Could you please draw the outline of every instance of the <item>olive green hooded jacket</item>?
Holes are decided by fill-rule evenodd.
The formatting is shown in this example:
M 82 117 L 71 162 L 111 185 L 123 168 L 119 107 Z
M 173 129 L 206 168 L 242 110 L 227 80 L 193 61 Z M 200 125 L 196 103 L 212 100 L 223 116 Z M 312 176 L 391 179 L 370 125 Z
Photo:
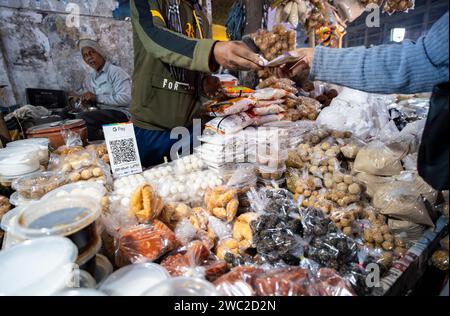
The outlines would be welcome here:
M 184 34 L 173 32 L 167 28 L 167 12 L 168 0 L 130 0 L 132 18 L 134 49 L 134 68 L 132 92 L 132 102 L 130 109 L 133 123 L 140 128 L 159 131 L 171 129 L 178 126 L 190 127 L 199 109 L 201 73 L 210 73 L 210 58 L 215 41 L 211 39 L 206 39 L 209 35 L 209 27 L 207 17 L 203 14 L 200 18 L 203 24 L 202 32 L 204 39 L 196 39 L 186 35 L 192 33 L 192 29 L 199 26 L 193 7 L 189 1 L 180 0 L 180 8 L 181 26 Z M 170 65 L 189 70 L 186 82 L 177 82 L 170 73 Z

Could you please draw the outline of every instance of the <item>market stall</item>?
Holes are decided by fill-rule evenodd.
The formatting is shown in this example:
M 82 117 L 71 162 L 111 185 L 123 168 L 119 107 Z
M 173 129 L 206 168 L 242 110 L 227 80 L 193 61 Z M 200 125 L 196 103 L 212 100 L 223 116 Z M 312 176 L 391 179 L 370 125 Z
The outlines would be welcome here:
M 448 274 L 448 192 L 437 192 L 418 175 L 417 155 L 429 104 L 427 95 L 376 95 L 319 82 L 298 83 L 277 75 L 280 66 L 299 59 L 287 53 L 296 47 L 296 32 L 280 22 L 302 23 L 317 43 L 339 47 L 345 28 L 336 10 L 320 1 L 275 1 L 276 23 L 270 31 L 263 29 L 249 36 L 265 61 L 264 70 L 258 72 L 258 84 L 254 87 L 241 86 L 238 78 L 228 74 L 217 75 L 223 86 L 222 94 L 202 104 L 203 115 L 209 117 L 194 153 L 127 176 L 119 176 L 111 171 L 111 163 L 127 150 L 114 151 L 105 142 L 88 144 L 84 122 L 73 121 L 30 128 L 25 134 L 29 138 L 9 143 L 0 152 L 0 182 L 5 196 L 0 196 L 1 239 L 0 266 L 0 295 L 39 295 L 184 296 L 361 296 L 406 295 L 420 279 L 430 262 Z M 412 7 L 414 1 L 386 1 L 385 11 L 404 11 Z M 28 269 L 30 259 L 35 265 Z

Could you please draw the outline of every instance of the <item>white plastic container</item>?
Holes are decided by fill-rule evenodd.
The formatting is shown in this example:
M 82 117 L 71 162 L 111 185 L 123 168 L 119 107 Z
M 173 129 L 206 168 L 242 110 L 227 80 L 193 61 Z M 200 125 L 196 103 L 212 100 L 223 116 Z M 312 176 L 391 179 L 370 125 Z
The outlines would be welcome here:
M 201 279 L 196 278 L 184 277 L 178 277 L 165 280 L 154 286 L 144 293 L 144 296 L 209 296 L 219 296 L 219 294 L 212 283 Z
M 77 289 L 70 289 L 62 291 L 56 294 L 55 296 L 78 296 L 82 297 L 97 296 L 106 296 L 105 294 L 97 290 L 89 288 L 81 288 Z
M 98 289 L 107 295 L 118 296 L 140 296 L 142 295 L 151 288 L 162 281 L 170 278 L 169 273 L 164 268 L 157 264 L 151 263 L 141 263 L 127 266 L 118 270 L 109 276 L 103 283 L 99 285 Z
M 49 160 L 49 140 L 46 138 L 36 138 L 34 139 L 30 139 L 20 140 L 13 142 L 11 142 L 7 144 L 7 148 L 20 148 L 18 147 L 26 148 L 30 148 L 35 147 L 38 151 L 39 160 L 41 164 L 47 164 Z
M 69 239 L 60 237 L 46 237 L 22 243 L 11 248 L 0 252 L 0 296 L 18 295 L 39 296 L 53 295 L 63 289 L 67 284 L 71 277 L 73 265 L 77 256 L 77 248 Z
M 29 174 L 36 171 L 40 169 L 40 164 L 38 156 L 38 151 L 36 147 L 32 148 L 18 147 L 16 148 L 12 147 L 8 147 L 10 148 L 0 149 L 0 177 L 18 177 L 24 175 Z

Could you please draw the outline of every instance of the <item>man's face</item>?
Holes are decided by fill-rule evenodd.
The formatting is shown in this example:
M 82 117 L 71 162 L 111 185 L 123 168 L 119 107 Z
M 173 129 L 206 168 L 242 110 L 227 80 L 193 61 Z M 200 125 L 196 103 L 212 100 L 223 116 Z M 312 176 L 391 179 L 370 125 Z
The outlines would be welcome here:
M 82 53 L 83 59 L 87 65 L 88 64 L 91 67 L 97 71 L 101 70 L 105 63 L 105 61 L 104 57 L 100 55 L 97 51 L 92 48 L 88 47 L 86 47 L 82 49 Z

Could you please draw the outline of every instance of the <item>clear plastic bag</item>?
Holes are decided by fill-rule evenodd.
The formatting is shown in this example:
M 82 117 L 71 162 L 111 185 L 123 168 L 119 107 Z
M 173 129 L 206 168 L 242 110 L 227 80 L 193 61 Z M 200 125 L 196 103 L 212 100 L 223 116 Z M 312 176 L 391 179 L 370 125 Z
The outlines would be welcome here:
M 408 186 L 408 182 L 395 181 L 395 182 L 386 184 L 380 187 L 375 194 L 373 200 L 373 205 L 380 209 L 381 213 L 398 219 L 409 221 L 418 224 L 429 226 L 434 226 L 433 220 L 431 218 L 422 198 L 419 193 L 414 190 L 411 186 Z
M 208 189 L 205 194 L 205 202 L 207 210 L 210 214 L 220 219 L 229 223 L 233 221 L 236 215 L 239 206 L 239 202 L 236 189 L 229 189 L 225 187 L 218 187 L 213 189 Z
M 379 140 L 375 140 L 368 144 L 367 146 L 360 149 L 356 157 L 354 165 L 354 171 L 359 172 L 364 172 L 372 175 L 385 176 L 399 175 L 403 168 L 401 161 L 407 154 L 408 152 L 402 145 L 392 144 L 387 145 Z
M 133 194 L 130 199 L 129 211 L 131 216 L 135 216 L 139 223 L 143 224 L 151 221 L 158 217 L 163 209 L 164 205 L 163 199 L 159 195 L 154 189 L 151 185 L 145 184 L 145 185 L 138 187 Z
M 216 279 L 227 272 L 228 270 L 227 264 L 223 261 L 216 261 L 216 259 L 211 257 L 211 254 L 208 248 L 200 241 L 193 241 L 186 246 L 178 250 L 178 253 L 167 257 L 160 263 L 169 273 L 173 277 L 185 276 L 189 277 L 206 278 L 210 281 Z
M 236 267 L 226 274 L 218 278 L 214 283 L 215 286 L 221 295 L 226 296 L 254 296 L 255 292 L 252 285 L 257 275 L 265 271 L 256 266 L 242 266 L 240 267 Z
M 248 110 L 256 104 L 256 100 L 249 98 L 241 97 L 243 98 L 238 98 L 230 100 L 220 102 L 214 101 L 208 103 L 203 106 L 205 106 L 205 110 L 209 116 L 214 117 L 223 117 L 244 112 Z
M 246 98 L 251 96 L 255 91 L 255 90 L 245 87 L 240 86 L 236 86 L 234 87 L 225 87 L 224 90 L 225 95 L 229 98 Z
M 315 287 L 310 285 L 312 282 L 309 270 L 298 267 L 286 267 L 265 272 L 260 274 L 255 278 L 254 285 L 255 291 L 257 296 L 314 296 L 318 294 L 314 291 Z
M 179 246 L 179 242 L 174 234 L 165 224 L 158 220 L 154 220 L 152 223 L 135 226 L 125 230 L 121 231 L 116 242 L 116 262 L 121 266 L 125 263 L 137 263 L 156 260 L 165 254 L 175 249 Z
M 265 89 L 261 89 L 256 91 L 253 95 L 253 97 L 257 99 L 259 101 L 268 101 L 281 99 L 287 97 L 290 93 L 286 91 L 281 89 L 267 88 Z
M 72 130 L 68 129 L 67 130 L 63 130 L 62 129 L 61 134 L 65 142 L 65 146 L 68 147 L 70 147 L 83 146 L 83 142 L 80 134 Z
M 246 112 L 237 114 L 231 115 L 223 118 L 221 117 L 216 118 L 206 123 L 205 128 L 210 131 L 218 134 L 223 135 L 234 134 L 251 125 L 256 121 L 253 115 L 250 115 Z
M 49 170 L 64 173 L 68 182 L 72 183 L 80 181 L 94 181 L 105 185 L 110 188 L 112 187 L 112 177 L 110 167 L 97 157 L 96 152 L 89 150 L 84 150 L 80 151 L 74 152 L 64 156 L 57 156 L 53 155 L 49 166 Z
M 316 276 L 317 281 L 316 286 L 317 292 L 318 290 L 319 295 L 324 296 L 354 296 L 356 295 L 354 291 L 348 282 L 337 273 L 336 270 L 328 268 L 321 268 Z
M 273 114 L 277 114 L 283 112 L 285 112 L 285 109 L 279 105 L 277 104 L 273 104 L 271 105 L 262 107 L 262 106 L 254 108 L 252 111 L 254 114 L 255 115 L 261 116 Z

